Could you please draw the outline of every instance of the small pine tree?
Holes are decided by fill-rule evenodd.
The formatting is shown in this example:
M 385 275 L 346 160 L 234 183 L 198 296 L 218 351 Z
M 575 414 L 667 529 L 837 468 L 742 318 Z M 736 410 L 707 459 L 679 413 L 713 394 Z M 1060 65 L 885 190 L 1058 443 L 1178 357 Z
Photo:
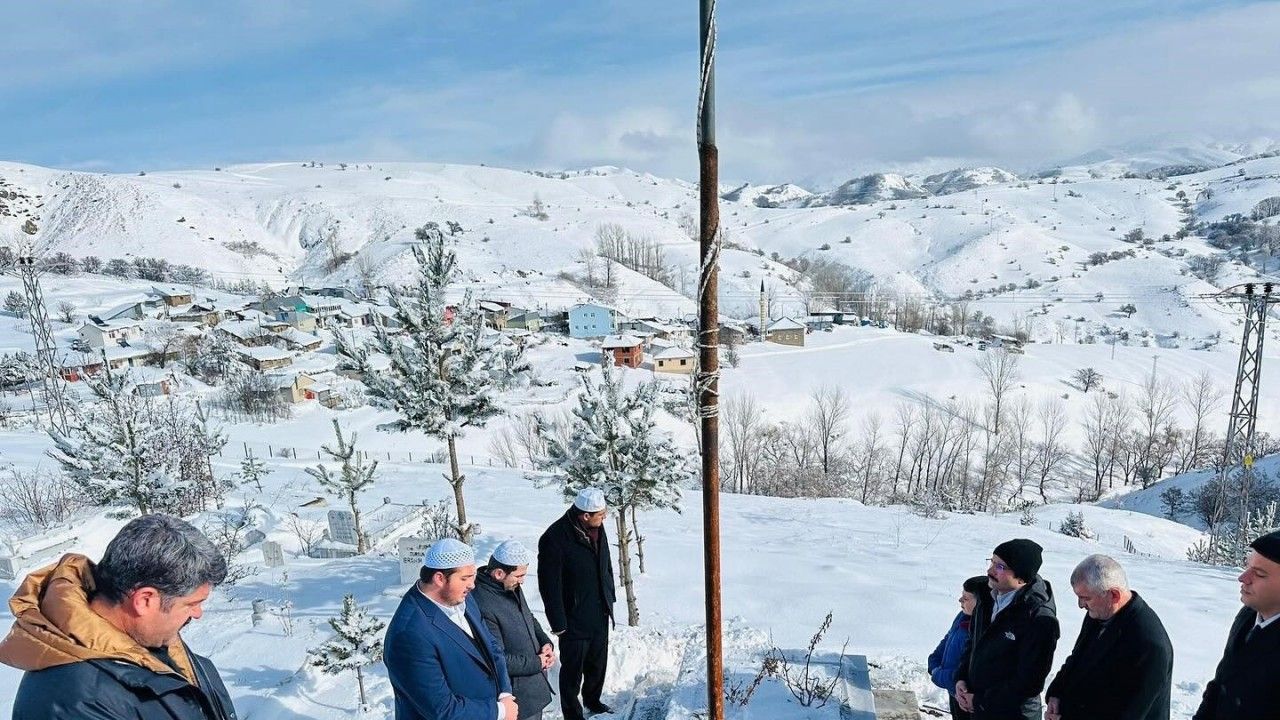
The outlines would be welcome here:
M 1095 539 L 1096 537 L 1092 530 L 1087 527 L 1082 510 L 1078 512 L 1069 512 L 1059 528 L 1059 532 L 1064 535 L 1084 539 Z
M 239 473 L 236 474 L 244 484 L 253 484 L 259 493 L 263 492 L 262 479 L 269 475 L 271 471 L 261 459 L 257 458 L 251 454 L 242 460 Z
M 366 466 L 364 457 L 356 447 L 357 434 L 352 432 L 350 442 L 344 438 L 338 419 L 334 418 L 333 422 L 337 443 L 336 449 L 329 445 L 322 446 L 323 452 L 332 458 L 341 462 L 340 474 L 334 475 L 323 465 L 305 469 L 307 473 L 316 479 L 326 491 L 346 500 L 353 514 L 358 553 L 362 554 L 368 551 L 368 541 L 362 529 L 361 516 L 357 500 L 358 494 L 374 482 L 378 464 L 376 460 Z
M 337 637 L 309 651 L 312 666 L 321 668 L 324 673 L 337 675 L 345 671 L 354 670 L 357 677 L 361 711 L 366 710 L 368 706 L 363 678 L 363 668 L 381 661 L 383 653 L 382 631 L 386 627 L 384 622 L 368 614 L 366 610 L 357 604 L 353 595 L 344 596 L 341 614 L 328 620 Z
M 4 302 L 4 309 L 19 318 L 25 318 L 30 308 L 30 304 L 25 295 L 15 290 L 8 292 Z
M 1029 503 L 1023 506 L 1022 513 L 1020 517 L 1020 524 L 1023 526 L 1034 526 L 1036 523 L 1036 517 L 1032 511 L 1033 507 L 1033 504 Z
M 1188 501 L 1183 490 L 1177 487 L 1170 487 L 1161 492 L 1160 497 L 1164 511 L 1165 517 L 1170 520 L 1177 521 L 1184 511 Z

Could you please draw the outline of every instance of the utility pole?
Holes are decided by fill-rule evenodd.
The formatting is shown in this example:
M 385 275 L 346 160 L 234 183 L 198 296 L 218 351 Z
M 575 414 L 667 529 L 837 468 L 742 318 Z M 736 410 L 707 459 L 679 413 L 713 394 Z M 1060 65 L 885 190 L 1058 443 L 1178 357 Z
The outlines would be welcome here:
M 716 37 L 715 0 L 700 0 L 700 74 L 697 136 L 700 170 L 700 249 L 698 407 L 701 436 L 701 465 L 703 500 L 704 574 L 707 659 L 707 720 L 724 720 L 719 518 L 719 498 L 718 315 L 718 262 L 721 240 L 718 200 L 718 151 L 715 138 L 714 75 Z
M 1265 335 L 1265 323 L 1270 307 L 1280 301 L 1280 296 L 1273 295 L 1273 283 L 1267 282 L 1260 286 L 1250 283 L 1228 289 L 1211 297 L 1244 304 L 1245 314 L 1240 354 L 1219 479 L 1218 497 L 1213 510 L 1211 530 L 1218 539 L 1222 538 L 1220 524 L 1224 519 L 1228 498 L 1227 488 L 1229 471 L 1236 466 L 1241 466 L 1239 520 L 1237 526 L 1237 534 L 1242 546 L 1246 543 L 1250 494 L 1253 481 L 1254 444 Z
M 19 246 L 16 250 L 15 268 L 23 283 L 25 295 L 29 305 L 28 317 L 33 337 L 37 359 L 40 368 L 47 412 L 51 426 L 57 432 L 65 435 L 69 430 L 65 397 L 63 391 L 56 354 L 56 347 L 50 328 L 48 315 L 41 289 L 33 242 L 29 238 L 19 235 Z M 29 236 L 36 232 L 35 224 L 29 221 L 22 227 L 22 232 Z

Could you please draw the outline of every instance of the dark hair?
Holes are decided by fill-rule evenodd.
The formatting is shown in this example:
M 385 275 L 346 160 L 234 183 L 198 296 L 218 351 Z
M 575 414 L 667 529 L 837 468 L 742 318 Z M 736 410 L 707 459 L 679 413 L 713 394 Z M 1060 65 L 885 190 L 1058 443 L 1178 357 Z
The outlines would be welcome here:
M 510 574 L 514 572 L 518 569 L 517 566 L 507 565 L 491 557 L 486 565 L 486 569 L 490 574 L 495 570 L 501 570 L 505 573 Z
M 420 570 L 420 580 L 424 583 L 430 585 L 435 574 L 442 573 L 446 581 L 454 574 L 458 572 L 461 568 L 454 568 L 440 569 L 423 566 Z
M 989 582 L 989 578 L 985 575 L 968 578 L 963 584 L 963 591 L 971 594 L 980 598 L 982 594 L 990 589 Z
M 190 594 L 204 584 L 217 585 L 225 579 L 227 572 L 226 562 L 217 548 L 195 527 L 176 517 L 160 514 L 142 516 L 126 524 L 110 542 L 94 571 L 95 597 L 100 597 L 113 606 L 122 603 L 131 592 L 143 587 L 152 587 L 161 594 L 163 609 L 170 609 L 176 599 Z

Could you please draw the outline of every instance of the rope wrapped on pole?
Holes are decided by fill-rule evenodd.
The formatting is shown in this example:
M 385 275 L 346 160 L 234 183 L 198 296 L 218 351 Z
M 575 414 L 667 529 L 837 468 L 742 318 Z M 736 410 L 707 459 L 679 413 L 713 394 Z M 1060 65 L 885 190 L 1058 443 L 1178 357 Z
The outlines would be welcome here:
M 700 428 L 701 467 L 703 500 L 704 572 L 707 660 L 707 720 L 724 720 L 722 625 L 720 597 L 719 488 L 719 451 L 718 266 L 722 237 L 720 230 L 718 199 L 718 153 L 715 137 L 715 51 L 716 43 L 715 0 L 700 0 L 700 32 L 701 54 L 698 102 L 697 137 L 700 171 L 699 193 L 700 207 L 699 237 L 700 259 L 697 389 L 697 403 Z

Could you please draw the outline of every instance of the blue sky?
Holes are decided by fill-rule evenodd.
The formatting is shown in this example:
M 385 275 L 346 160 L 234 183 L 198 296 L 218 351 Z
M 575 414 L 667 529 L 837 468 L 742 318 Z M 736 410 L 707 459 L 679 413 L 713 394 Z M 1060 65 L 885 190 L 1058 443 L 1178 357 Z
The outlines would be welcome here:
M 0 48 L 0 158 L 68 168 L 116 171 L 197 167 L 269 160 L 426 160 L 550 168 L 613 164 L 688 178 L 697 172 L 693 130 L 697 61 L 697 1 L 413 2 L 123 2 L 32 3 L 5 11 L 14 33 Z M 1273 35 L 1280 22 L 1280 4 L 1192 0 L 858 2 L 854 0 L 733 1 L 721 3 L 718 72 L 719 141 L 725 178 L 764 181 L 835 179 L 859 170 L 931 168 L 988 162 L 1026 169 L 1099 148 L 1160 137 L 1195 135 L 1230 140 L 1280 135 L 1280 56 Z

